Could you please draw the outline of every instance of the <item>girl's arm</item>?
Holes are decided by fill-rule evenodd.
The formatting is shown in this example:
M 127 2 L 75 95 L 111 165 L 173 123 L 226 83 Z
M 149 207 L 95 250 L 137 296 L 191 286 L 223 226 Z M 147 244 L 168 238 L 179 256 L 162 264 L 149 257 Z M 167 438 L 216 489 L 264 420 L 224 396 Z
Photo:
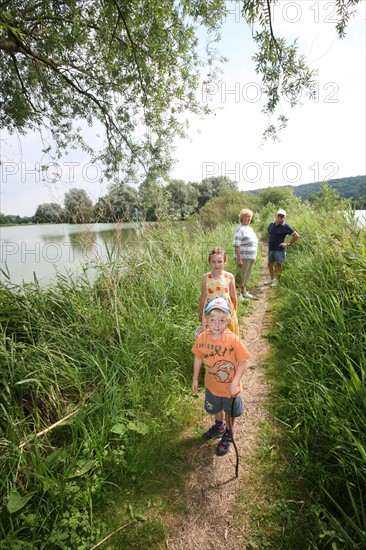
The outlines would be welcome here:
M 235 397 L 240 391 L 240 389 L 239 385 L 245 369 L 246 363 L 246 361 L 241 361 L 238 365 L 236 369 L 235 374 L 230 386 L 230 392 L 232 397 Z
M 201 322 L 202 322 L 204 306 L 206 301 L 207 294 L 206 285 L 207 274 L 205 274 L 202 278 L 202 288 L 200 300 L 199 320 Z
M 200 369 L 202 365 L 202 359 L 199 357 L 195 356 L 194 361 L 194 370 L 192 384 L 192 389 L 193 393 L 197 394 L 198 392 L 198 380 Z
M 234 275 L 230 274 L 230 285 L 229 287 L 230 297 L 234 307 L 235 311 L 237 310 L 237 297 L 235 283 Z

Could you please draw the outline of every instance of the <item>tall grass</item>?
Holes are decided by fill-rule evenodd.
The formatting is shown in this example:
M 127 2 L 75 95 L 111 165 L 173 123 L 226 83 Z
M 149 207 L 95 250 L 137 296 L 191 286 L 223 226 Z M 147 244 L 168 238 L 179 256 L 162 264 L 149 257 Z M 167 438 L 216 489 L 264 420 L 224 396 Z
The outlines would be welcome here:
M 123 258 L 99 266 L 100 274 L 94 284 L 79 284 L 61 277 L 53 288 L 41 289 L 36 283 L 17 288 L 1 285 L 0 382 L 0 471 L 1 477 L 0 548 L 85 549 L 100 539 L 104 526 L 95 513 L 108 494 L 106 488 L 115 486 L 121 506 L 126 489 L 140 486 L 149 480 L 153 463 L 158 466 L 164 443 L 174 437 L 193 410 L 193 400 L 189 392 L 192 363 L 190 347 L 197 322 L 201 275 L 207 270 L 208 249 L 214 245 L 231 247 L 232 230 L 222 226 L 209 234 L 204 234 L 200 226 L 167 225 L 141 232 Z
M 320 520 L 319 538 L 313 545 L 318 548 L 366 548 L 366 333 L 365 329 L 366 269 L 366 232 L 344 221 L 343 207 L 321 208 L 321 201 L 316 207 L 304 206 L 301 212 L 295 212 L 291 225 L 299 231 L 301 238 L 289 254 L 287 265 L 278 290 L 279 299 L 275 307 L 277 323 L 272 336 L 278 349 L 277 390 L 281 400 L 279 417 L 287 425 L 298 463 L 303 469 L 305 478 L 311 481 L 313 487 L 314 509 Z
M 180 446 L 176 443 L 195 407 L 190 391 L 192 338 L 197 322 L 201 275 L 206 271 L 208 250 L 216 245 L 232 251 L 233 226 L 221 226 L 205 234 L 199 225 L 166 225 L 142 232 L 124 255 L 99 266 L 100 275 L 92 286 L 60 277 L 54 288 L 42 289 L 36 283 L 18 288 L 0 286 L 1 329 L 0 334 L 0 549 L 89 549 L 106 534 L 100 511 L 118 508 L 134 519 L 141 518 L 141 527 L 129 530 L 119 547 L 140 548 L 153 546 L 153 539 L 159 542 L 163 530 L 156 522 L 149 531 L 144 526 L 145 508 L 133 509 L 129 495 L 178 471 Z M 317 548 L 365 548 L 366 512 L 366 427 L 365 346 L 366 234 L 344 221 L 343 208 L 331 198 L 313 207 L 294 201 L 287 205 L 289 222 L 300 232 L 300 240 L 291 248 L 275 304 L 276 325 L 271 338 L 278 351 L 276 392 L 279 398 L 278 416 L 287 430 L 298 466 L 312 489 L 319 536 L 308 543 Z M 260 212 L 264 230 L 273 215 L 272 205 Z M 228 269 L 233 270 L 231 254 Z

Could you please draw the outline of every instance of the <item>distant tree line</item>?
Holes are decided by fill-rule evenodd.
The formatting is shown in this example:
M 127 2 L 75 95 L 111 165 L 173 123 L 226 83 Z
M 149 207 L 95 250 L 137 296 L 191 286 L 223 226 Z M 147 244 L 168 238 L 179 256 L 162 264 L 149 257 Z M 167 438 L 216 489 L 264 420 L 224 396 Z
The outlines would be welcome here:
M 0 213 L 0 224 L 51 223 L 101 223 L 143 221 L 157 221 L 164 219 L 184 220 L 191 215 L 198 212 L 209 226 L 213 207 L 217 208 L 217 212 L 220 217 L 220 208 L 229 208 L 230 212 L 225 213 L 230 217 L 237 216 L 237 211 L 242 203 L 255 211 L 269 203 L 276 205 L 285 202 L 292 195 L 311 202 L 317 201 L 322 194 L 322 183 L 316 183 L 297 186 L 270 187 L 264 189 L 247 192 L 239 191 L 237 183 L 227 177 L 219 176 L 204 179 L 200 182 L 187 182 L 179 179 L 171 179 L 164 185 L 146 180 L 138 190 L 124 183 L 111 185 L 107 194 L 99 198 L 94 205 L 85 190 L 74 188 L 65 194 L 63 207 L 56 203 L 44 203 L 39 205 L 33 217 L 23 217 L 16 215 L 5 215 Z M 330 180 L 329 186 L 336 191 L 340 198 L 346 199 L 355 209 L 364 209 L 366 205 L 366 176 Z M 210 208 L 204 208 L 210 200 Z
M 358 209 L 366 209 L 366 175 L 362 176 L 358 176 L 343 178 L 331 179 L 327 182 L 331 188 L 338 192 L 341 198 L 346 199 L 350 202 L 353 208 Z M 296 186 L 286 186 L 290 189 L 292 189 L 295 195 L 303 200 L 307 200 L 312 203 L 322 192 L 322 182 L 312 182 L 314 183 L 303 184 Z M 259 194 L 263 190 L 253 190 L 249 193 Z
M 178 179 L 171 179 L 164 186 L 152 181 L 145 181 L 138 190 L 127 184 L 123 183 L 111 185 L 107 194 L 99 198 L 94 205 L 85 190 L 74 188 L 65 194 L 63 207 L 56 203 L 43 203 L 38 206 L 35 213 L 32 217 L 23 217 L 16 215 L 8 215 L 0 214 L 0 224 L 49 223 L 80 223 L 146 221 L 156 221 L 167 217 L 178 220 L 183 219 L 202 208 L 209 200 L 220 195 L 227 190 L 237 190 L 237 183 L 226 177 L 221 176 L 204 179 L 201 183 L 193 182 L 188 183 Z
M 328 182 L 329 186 L 338 192 L 341 197 L 350 201 L 355 209 L 366 209 L 366 175 L 362 176 L 357 176 L 344 178 L 330 179 Z M 315 196 L 318 196 L 321 191 L 321 182 L 313 183 L 300 185 L 293 188 L 295 195 L 305 200 L 313 201 Z

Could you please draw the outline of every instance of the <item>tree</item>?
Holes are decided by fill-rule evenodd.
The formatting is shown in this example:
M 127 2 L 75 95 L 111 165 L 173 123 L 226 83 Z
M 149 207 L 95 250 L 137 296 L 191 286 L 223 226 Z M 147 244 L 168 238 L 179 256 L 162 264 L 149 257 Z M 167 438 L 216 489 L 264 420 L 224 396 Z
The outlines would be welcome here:
M 240 191 L 236 189 L 226 189 L 220 195 L 209 200 L 198 213 L 197 216 L 200 222 L 204 227 L 213 228 L 221 224 L 223 220 L 229 223 L 239 223 L 239 213 L 242 208 L 248 208 L 254 211 L 258 208 L 258 197 L 251 193 Z
M 44 203 L 39 205 L 34 216 L 34 222 L 39 223 L 60 223 L 63 221 L 63 217 L 64 213 L 62 207 L 56 203 Z
M 132 220 L 135 216 L 136 212 L 139 208 L 139 201 L 137 191 L 130 186 L 123 183 L 111 185 L 109 193 L 98 201 L 94 208 L 94 211 L 98 220 L 107 222 L 126 221 Z
M 176 135 L 183 135 L 185 126 L 183 114 L 187 112 L 203 113 L 208 107 L 199 103 L 197 91 L 205 65 L 207 71 L 206 84 L 215 79 L 215 69 L 218 58 L 213 43 L 219 39 L 218 32 L 225 19 L 227 8 L 225 0 L 181 0 L 175 2 L 171 0 L 103 0 L 51 0 L 39 2 L 35 0 L 6 0 L 1 3 L 0 24 L 0 66 L 2 77 L 0 92 L 1 111 L 0 128 L 23 133 L 30 129 L 49 127 L 59 153 L 76 143 L 105 163 L 106 168 L 125 171 L 126 176 L 143 168 L 143 178 L 154 179 L 168 172 L 171 166 L 171 144 Z M 274 114 L 283 94 L 295 105 L 299 100 L 299 91 L 306 90 L 313 96 L 313 74 L 297 51 L 296 42 L 289 46 L 284 39 L 276 37 L 273 22 L 274 0 L 246 0 L 240 3 L 244 18 L 253 29 L 253 37 L 259 49 L 255 56 L 256 70 L 262 75 L 263 87 L 268 99 L 264 112 Z M 335 0 L 339 20 L 336 26 L 339 36 L 343 38 L 353 7 L 362 0 Z M 85 134 L 82 123 L 104 129 L 104 149 L 95 155 Z M 266 135 L 275 136 L 277 129 L 276 125 L 270 125 Z M 279 125 L 284 127 L 287 118 L 280 114 Z M 203 29 L 207 30 L 207 45 L 203 45 Z
M 186 184 L 183 180 L 171 179 L 166 187 L 166 190 L 169 195 L 168 202 L 169 200 L 169 212 L 171 216 L 179 219 L 183 219 L 197 210 L 199 191 L 190 183 Z
M 321 182 L 321 190 L 308 197 L 309 202 L 313 205 L 315 209 L 323 213 L 326 212 L 331 212 L 337 209 L 341 210 L 345 210 L 347 207 L 347 200 L 342 199 L 338 191 L 330 186 L 328 182 Z
M 185 110 L 196 112 L 201 110 L 195 95 L 203 62 L 203 58 L 195 31 L 198 25 L 206 27 L 214 39 L 215 29 L 224 20 L 225 3 L 221 1 L 212 2 L 209 10 L 205 1 L 189 0 L 174 2 L 167 0 L 103 0 L 50 0 L 46 2 L 31 0 L 2 1 L 0 19 L 0 65 L 2 77 L 0 127 L 23 132 L 46 125 L 50 130 L 60 152 L 75 142 L 91 152 L 90 144 L 79 128 L 81 120 L 91 126 L 97 121 L 105 130 L 106 145 L 99 157 L 111 169 L 124 168 L 128 174 L 134 169 L 144 167 L 151 177 L 170 167 L 168 145 L 176 135 L 183 132 L 182 114 Z M 208 45 L 206 52 L 208 64 L 214 60 L 214 50 Z
M 289 101 L 291 106 L 297 105 L 303 91 L 309 94 L 309 98 L 316 98 L 314 77 L 317 72 L 308 68 L 304 55 L 298 55 L 298 47 L 296 41 L 289 45 L 284 38 L 276 37 L 273 23 L 276 0 L 244 0 L 242 8 L 242 13 L 247 22 L 253 29 L 253 38 L 258 47 L 258 52 L 253 56 L 256 72 L 262 76 L 262 88 L 267 100 L 263 110 L 264 114 L 273 115 L 278 107 L 282 97 Z M 335 0 L 336 9 L 338 20 L 336 27 L 339 39 L 345 37 L 347 24 L 354 11 L 353 6 L 357 5 L 362 0 Z M 278 131 L 284 128 L 287 124 L 287 117 L 281 113 L 278 117 L 278 124 L 270 124 L 264 134 L 265 138 L 269 137 L 276 138 Z
M 199 192 L 198 203 L 198 209 L 202 208 L 209 200 L 220 195 L 224 192 L 228 190 L 237 190 L 237 183 L 225 176 L 215 176 L 204 179 L 200 184 L 194 184 Z
M 162 221 L 169 218 L 169 195 L 166 189 L 157 180 L 147 178 L 141 185 L 139 189 L 139 193 L 142 215 L 146 221 Z
M 91 200 L 88 196 L 85 190 L 73 188 L 69 192 L 65 194 L 64 200 L 65 216 L 66 220 L 70 223 L 85 223 L 93 221 L 93 205 Z
M 94 218 L 96 222 L 106 223 L 115 222 L 116 220 L 113 216 L 109 199 L 108 195 L 99 198 L 94 206 Z
M 292 200 L 294 196 L 294 191 L 289 187 L 268 187 L 268 188 L 260 192 L 258 197 L 260 208 L 264 207 L 268 204 L 272 204 L 277 208 L 282 207 L 282 208 Z
M 5 225 L 10 224 L 10 222 L 8 218 L 9 217 L 4 214 L 3 215 L 0 211 L 0 225 Z

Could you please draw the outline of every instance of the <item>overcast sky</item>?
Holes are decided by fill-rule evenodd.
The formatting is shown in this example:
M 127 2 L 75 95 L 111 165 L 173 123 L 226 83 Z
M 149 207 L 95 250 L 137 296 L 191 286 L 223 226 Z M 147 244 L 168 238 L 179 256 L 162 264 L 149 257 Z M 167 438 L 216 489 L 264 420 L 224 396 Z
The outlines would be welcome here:
M 366 174 L 365 57 L 365 0 L 357 8 L 357 14 L 350 20 L 345 38 L 339 41 L 335 29 L 336 19 L 335 2 L 307 0 L 290 1 L 280 0 L 275 7 L 273 24 L 276 35 L 282 35 L 291 40 L 298 38 L 299 49 L 312 69 L 318 69 L 317 86 L 318 96 L 315 102 L 303 96 L 302 105 L 291 109 L 286 100 L 281 103 L 283 114 L 289 117 L 289 125 L 280 135 L 280 140 L 262 142 L 261 136 L 269 121 L 261 112 L 264 103 L 260 78 L 254 71 L 254 63 L 251 58 L 255 51 L 251 30 L 242 18 L 235 2 L 227 2 L 230 9 L 221 36 L 220 50 L 230 61 L 224 65 L 222 80 L 201 91 L 202 100 L 215 109 L 215 114 L 202 119 L 190 117 L 190 139 L 176 143 L 176 163 L 170 177 L 199 182 L 206 177 L 222 175 L 237 181 L 241 191 L 288 184 L 295 185 L 317 181 Z M 44 182 L 36 167 L 49 161 L 41 153 L 43 145 L 38 135 L 8 137 L 4 131 L 1 137 L 1 156 L 3 164 L 1 168 L 0 211 L 5 214 L 33 215 L 38 205 L 47 202 L 63 203 L 64 193 L 73 187 L 84 188 L 94 202 L 106 192 L 106 186 L 99 183 L 100 171 L 78 152 L 72 151 L 56 169 L 43 174 Z

